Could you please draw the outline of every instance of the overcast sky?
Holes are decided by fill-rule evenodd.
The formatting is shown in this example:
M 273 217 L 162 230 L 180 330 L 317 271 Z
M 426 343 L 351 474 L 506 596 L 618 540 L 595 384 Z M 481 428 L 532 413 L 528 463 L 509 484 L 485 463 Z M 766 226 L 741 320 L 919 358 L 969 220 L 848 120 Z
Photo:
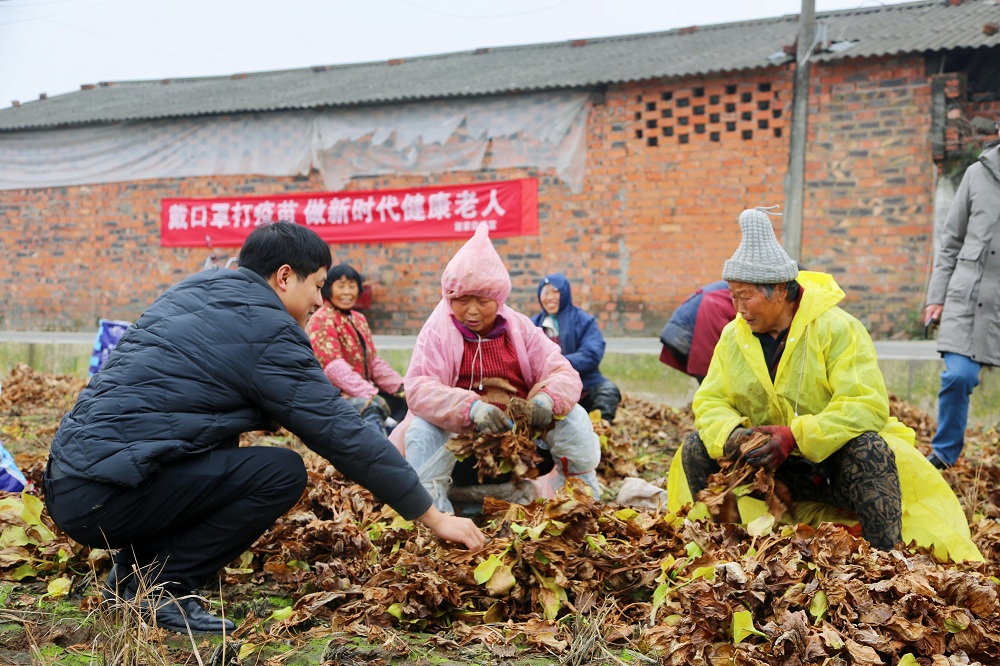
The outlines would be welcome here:
M 0 0 L 0 108 L 10 107 L 12 100 L 31 101 L 44 92 L 50 96 L 78 90 L 80 85 L 100 82 L 218 75 L 370 61 L 499 46 L 649 32 L 799 13 L 802 0 Z M 816 11 L 898 4 L 901 0 L 815 0 Z

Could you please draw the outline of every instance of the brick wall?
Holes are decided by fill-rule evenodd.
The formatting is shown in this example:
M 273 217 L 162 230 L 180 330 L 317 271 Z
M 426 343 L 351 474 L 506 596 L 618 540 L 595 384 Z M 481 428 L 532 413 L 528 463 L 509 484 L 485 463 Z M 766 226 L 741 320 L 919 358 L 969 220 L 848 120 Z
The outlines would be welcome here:
M 986 100 L 984 101 L 976 101 L 970 104 L 971 115 L 976 116 L 981 116 L 989 120 L 1000 120 L 1000 100 Z
M 872 63 L 856 60 L 814 68 L 814 76 L 819 82 L 811 92 L 803 245 L 803 259 L 809 268 L 832 273 L 848 294 L 843 305 L 866 324 L 875 338 L 915 330 L 932 260 L 933 200 L 937 170 L 931 156 L 931 86 L 921 58 L 904 58 Z
M 607 335 L 657 335 L 674 307 L 696 286 L 718 279 L 722 265 L 739 243 L 738 215 L 744 207 L 782 203 L 788 151 L 792 72 L 780 69 L 610 87 L 590 115 L 585 189 L 575 195 L 552 174 L 528 169 L 353 179 L 347 189 L 360 190 L 526 177 L 539 177 L 540 236 L 496 241 L 513 279 L 512 306 L 534 314 L 536 282 L 547 272 L 564 271 L 574 284 L 574 301 L 597 316 Z M 919 57 L 814 65 L 803 234 L 803 261 L 811 268 L 833 272 L 848 294 L 847 307 L 869 324 L 875 338 L 915 329 L 912 320 L 921 302 L 929 249 L 935 169 L 930 153 L 930 87 Z M 98 318 L 133 319 L 164 289 L 202 266 L 207 250 L 159 247 L 159 203 L 162 198 L 325 190 L 316 173 L 307 178 L 216 177 L 0 192 L 0 246 L 7 265 L 0 273 L 0 329 L 90 330 Z M 373 284 L 374 304 L 369 316 L 377 333 L 415 333 L 439 297 L 439 274 L 459 243 L 344 244 L 333 248 L 335 259 L 352 262 Z

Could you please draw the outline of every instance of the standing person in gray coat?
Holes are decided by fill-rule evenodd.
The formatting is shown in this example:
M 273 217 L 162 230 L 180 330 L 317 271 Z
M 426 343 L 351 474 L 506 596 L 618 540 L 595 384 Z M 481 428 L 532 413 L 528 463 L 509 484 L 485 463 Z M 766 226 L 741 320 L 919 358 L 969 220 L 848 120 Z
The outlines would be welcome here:
M 1000 146 L 995 141 L 965 172 L 951 205 L 942 231 L 927 295 L 925 323 L 940 322 L 937 348 L 945 362 L 938 399 L 938 428 L 932 440 L 931 463 L 942 469 L 955 463 L 962 452 L 971 393 L 978 384 L 982 365 L 1000 366 Z
M 441 537 L 479 550 L 486 539 L 473 522 L 438 512 L 413 469 L 375 426 L 365 423 L 322 372 L 304 329 L 310 313 L 322 305 L 320 291 L 332 261 L 329 247 L 313 230 L 291 223 L 277 223 L 252 230 L 242 247 L 239 270 L 213 268 L 193 275 L 161 295 L 125 333 L 107 362 L 84 389 L 53 439 L 44 479 L 45 503 L 54 522 L 75 540 L 88 546 L 119 549 L 103 592 L 109 601 L 132 600 L 161 627 L 178 632 L 229 633 L 234 624 L 205 610 L 192 593 L 247 548 L 302 496 L 307 480 L 304 462 L 296 451 L 282 447 L 239 447 L 241 432 L 284 426 L 349 478 L 364 486 L 406 518 L 420 521 Z M 164 595 L 139 595 L 139 575 L 149 589 L 161 588 Z

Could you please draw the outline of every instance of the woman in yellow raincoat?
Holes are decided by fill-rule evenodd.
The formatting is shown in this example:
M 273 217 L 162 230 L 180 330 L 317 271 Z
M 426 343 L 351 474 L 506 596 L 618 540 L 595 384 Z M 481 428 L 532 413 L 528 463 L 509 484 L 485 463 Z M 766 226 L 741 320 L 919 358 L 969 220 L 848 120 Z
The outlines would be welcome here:
M 914 446 L 914 431 L 889 415 L 888 397 L 871 338 L 862 323 L 837 306 L 845 295 L 830 274 L 801 271 L 778 244 L 766 212 L 752 208 L 739 216 L 744 238 L 732 259 L 726 262 L 722 277 L 728 281 L 739 316 L 724 329 L 705 379 L 695 395 L 693 405 L 697 430 L 676 454 L 668 478 L 668 506 L 673 511 L 692 500 L 724 455 L 738 456 L 740 442 L 754 430 L 771 434 L 770 442 L 746 455 L 748 464 L 769 468 L 788 486 L 796 503 L 792 520 L 814 524 L 827 520 L 860 523 L 863 535 L 875 547 L 888 550 L 901 541 L 930 547 L 939 559 L 982 561 L 982 556 L 971 540 L 967 521 L 956 496 L 940 474 Z

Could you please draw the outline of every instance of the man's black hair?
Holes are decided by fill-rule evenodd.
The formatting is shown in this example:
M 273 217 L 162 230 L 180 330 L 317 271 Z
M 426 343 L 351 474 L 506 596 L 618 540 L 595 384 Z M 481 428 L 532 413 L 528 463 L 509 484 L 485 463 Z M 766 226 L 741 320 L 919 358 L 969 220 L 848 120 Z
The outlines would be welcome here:
M 326 279 L 321 289 L 322 298 L 327 301 L 331 301 L 332 291 L 332 284 L 344 276 L 357 284 L 359 297 L 363 289 L 363 279 L 360 273 L 347 263 L 341 263 L 329 269 Z
M 256 228 L 249 235 L 242 246 L 239 256 L 239 267 L 250 270 L 268 280 L 282 265 L 288 264 L 302 281 L 320 269 L 328 269 L 332 263 L 332 257 L 329 246 L 314 231 L 296 223 L 286 222 L 277 222 Z

